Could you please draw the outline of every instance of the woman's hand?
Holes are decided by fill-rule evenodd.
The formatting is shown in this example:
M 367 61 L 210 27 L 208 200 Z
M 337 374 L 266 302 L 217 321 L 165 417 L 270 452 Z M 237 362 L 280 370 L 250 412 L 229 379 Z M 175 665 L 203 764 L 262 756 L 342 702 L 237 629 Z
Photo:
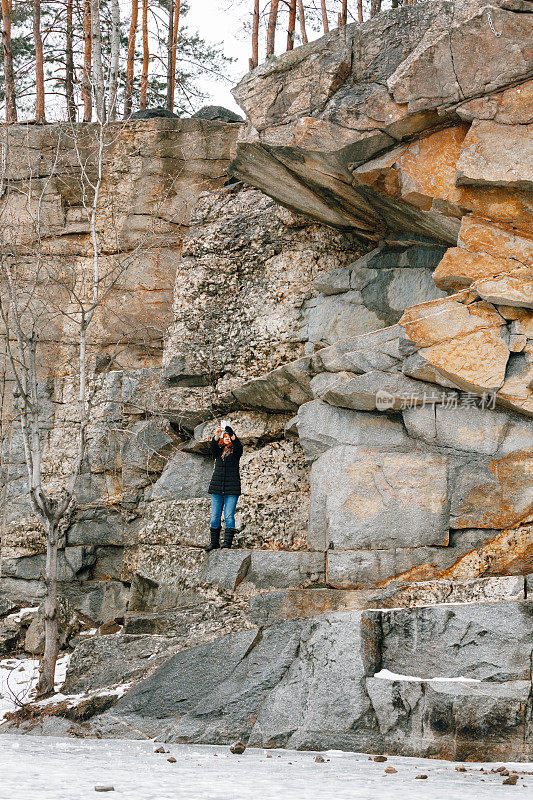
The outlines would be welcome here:
M 221 438 L 222 434 L 222 428 L 219 426 L 216 430 L 214 439 L 218 440 Z
M 234 434 L 230 437 L 232 441 L 235 441 L 236 437 L 236 435 Z

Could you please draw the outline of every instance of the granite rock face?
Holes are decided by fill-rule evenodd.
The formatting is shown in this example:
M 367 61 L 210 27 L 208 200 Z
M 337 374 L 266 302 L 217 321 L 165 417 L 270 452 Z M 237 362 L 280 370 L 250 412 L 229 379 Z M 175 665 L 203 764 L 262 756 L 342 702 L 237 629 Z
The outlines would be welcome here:
M 490 604 L 484 603 L 393 611 L 346 611 L 309 619 L 296 619 L 222 638 L 211 643 L 177 653 L 127 692 L 110 714 L 97 715 L 88 725 L 92 735 L 121 735 L 127 729 L 170 742 L 203 742 L 226 744 L 237 738 L 251 746 L 309 749 L 337 749 L 437 756 L 465 760 L 495 760 L 505 754 L 507 759 L 521 761 L 531 757 L 530 704 L 531 611 L 529 602 Z M 401 667 L 411 671 L 403 676 L 392 671 Z M 494 625 L 485 624 L 495 611 Z

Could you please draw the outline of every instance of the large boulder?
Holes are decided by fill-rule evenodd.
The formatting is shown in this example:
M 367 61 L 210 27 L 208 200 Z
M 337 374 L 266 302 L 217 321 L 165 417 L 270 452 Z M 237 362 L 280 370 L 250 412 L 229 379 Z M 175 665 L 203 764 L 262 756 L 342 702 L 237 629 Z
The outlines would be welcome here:
M 383 452 L 376 449 L 340 445 L 328 451 L 314 462 L 311 472 L 311 508 L 309 530 L 309 545 L 317 549 L 333 547 L 337 550 L 377 550 L 447 544 L 449 524 L 448 461 L 444 456 L 423 453 Z
M 381 667 L 391 672 L 428 679 L 437 677 L 464 678 L 503 683 L 531 679 L 530 666 L 530 655 L 533 642 L 533 605 L 529 601 L 507 603 L 440 606 L 392 611 L 382 615 L 383 639 Z

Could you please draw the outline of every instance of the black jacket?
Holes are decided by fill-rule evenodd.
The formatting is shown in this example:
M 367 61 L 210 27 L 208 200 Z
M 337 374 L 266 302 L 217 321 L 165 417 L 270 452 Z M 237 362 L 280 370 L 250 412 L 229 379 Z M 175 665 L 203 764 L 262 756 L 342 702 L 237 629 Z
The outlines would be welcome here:
M 233 452 L 224 459 L 221 456 L 223 449 L 214 438 L 211 441 L 210 448 L 211 454 L 215 460 L 215 465 L 213 475 L 210 482 L 208 490 L 208 494 L 233 495 L 241 495 L 241 484 L 239 470 L 239 461 L 243 452 L 243 447 L 237 436 L 233 442 Z

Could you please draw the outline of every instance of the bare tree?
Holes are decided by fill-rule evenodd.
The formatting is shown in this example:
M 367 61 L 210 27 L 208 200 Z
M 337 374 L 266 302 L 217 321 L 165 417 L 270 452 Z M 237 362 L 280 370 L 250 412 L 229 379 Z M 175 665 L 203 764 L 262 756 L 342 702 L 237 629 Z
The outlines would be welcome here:
M 109 117 L 112 122 L 116 119 L 117 106 L 118 78 L 120 62 L 120 11 L 119 0 L 112 0 L 112 15 L 111 38 L 111 64 L 109 86 Z
M 132 107 L 134 70 L 135 60 L 135 48 L 136 34 L 138 22 L 138 0 L 132 0 L 131 9 L 131 18 L 128 42 L 128 48 L 126 74 L 125 101 L 124 110 L 124 118 L 127 119 L 131 115 Z
M 44 177 L 32 174 L 31 145 L 6 125 L 0 148 L 0 336 L 4 345 L 10 381 L 14 382 L 15 409 L 11 412 L 21 431 L 26 471 L 27 490 L 31 506 L 45 534 L 46 558 L 43 580 L 45 587 L 45 647 L 37 690 L 38 696 L 52 692 L 58 651 L 58 550 L 63 545 L 65 532 L 76 508 L 79 478 L 87 462 L 89 434 L 99 402 L 105 409 L 109 400 L 101 395 L 102 347 L 111 365 L 115 356 L 101 332 L 102 319 L 113 326 L 116 353 L 133 339 L 149 352 L 154 349 L 154 341 L 161 343 L 164 333 L 151 318 L 145 324 L 125 319 L 123 305 L 129 284 L 128 271 L 138 260 L 153 254 L 154 243 L 162 247 L 175 236 L 174 207 L 168 220 L 168 204 L 175 192 L 174 179 L 170 181 L 144 233 L 123 252 L 116 223 L 122 212 L 121 201 L 105 179 L 110 157 L 124 128 L 98 122 L 89 126 L 62 126 L 51 130 L 51 137 L 56 136 Z M 50 234 L 46 209 L 51 186 L 67 182 L 70 197 L 88 228 L 88 258 L 70 259 L 51 254 L 45 243 Z M 69 403 L 69 420 L 73 422 L 72 446 L 66 446 L 63 472 L 48 485 L 46 467 L 47 396 L 42 385 L 49 373 L 66 375 L 68 400 L 57 398 L 54 403 Z M 14 180 L 13 175 L 21 166 L 10 154 L 10 144 L 14 135 L 26 161 L 23 171 L 30 177 Z M 21 216 L 21 198 L 25 210 Z
M 357 0 L 358 18 L 359 23 L 363 23 L 363 0 Z
M 91 15 L 91 0 L 84 0 L 84 14 L 83 18 L 84 24 L 84 60 L 82 90 L 82 94 L 84 109 L 83 122 L 90 122 L 92 119 L 92 85 L 91 72 L 92 38 Z
M 371 0 L 371 9 L 370 13 L 371 17 L 373 17 L 377 15 L 381 10 L 381 4 L 382 0 Z
M 91 0 L 91 26 L 92 48 L 93 82 L 96 105 L 97 118 L 100 123 L 104 122 L 106 117 L 105 86 L 102 57 L 102 39 L 100 15 L 100 5 L 99 0 Z
M 13 123 L 17 121 L 17 112 L 15 86 L 13 64 L 11 31 L 12 23 L 12 0 L 1 0 L 2 22 L 2 36 L 5 83 L 6 115 L 6 123 Z
M 36 85 L 36 101 L 35 120 L 37 124 L 41 124 L 45 122 L 45 100 L 44 77 L 43 46 L 41 31 L 40 4 L 40 0 L 33 0 L 33 31 L 36 61 L 35 63 Z
M 142 69 L 140 93 L 140 109 L 145 109 L 147 105 L 148 75 L 149 69 L 149 41 L 148 18 L 148 4 L 149 0 L 142 0 L 142 31 L 143 53 Z
M 73 0 L 67 0 L 66 7 L 66 31 L 65 54 L 65 88 L 67 111 L 67 118 L 69 122 L 75 122 L 77 118 L 77 112 L 74 93 L 74 56 L 73 33 Z

